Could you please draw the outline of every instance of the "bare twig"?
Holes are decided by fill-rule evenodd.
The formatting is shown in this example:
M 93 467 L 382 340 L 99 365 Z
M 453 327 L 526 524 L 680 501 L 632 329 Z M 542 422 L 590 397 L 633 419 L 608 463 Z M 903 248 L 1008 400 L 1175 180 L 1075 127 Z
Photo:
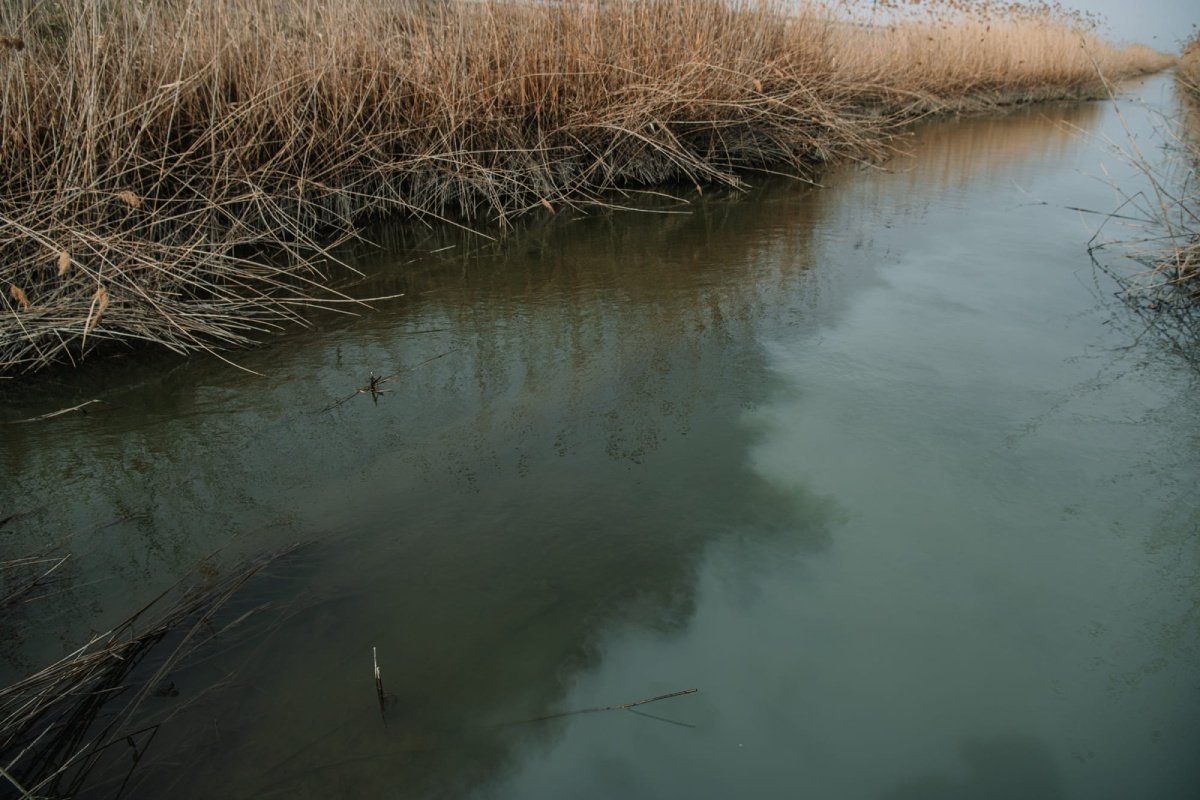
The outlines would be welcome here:
M 374 681 L 381 714 L 386 724 L 386 714 L 387 696 L 384 689 L 380 668 L 378 664 L 377 653 L 376 647 L 372 647 L 374 667 Z
M 588 708 L 557 713 L 511 723 L 512 725 L 539 722 L 568 716 L 617 710 L 628 710 L 640 706 L 664 700 L 698 692 L 698 688 L 690 688 L 624 704 Z
M 12 591 L 0 600 L 0 612 L 20 598 L 32 591 L 40 585 L 72 557 L 68 554 L 59 558 L 33 559 L 20 562 L 20 566 L 28 566 L 32 564 L 36 564 L 53 562 L 49 568 L 25 584 Z M 7 568 L 15 565 L 19 562 L 8 562 L 2 566 Z
M 322 409 L 322 413 L 330 411 L 342 405 L 357 396 L 363 394 L 368 394 L 377 402 L 379 396 L 388 393 L 393 390 L 380 388 L 385 384 L 397 378 L 401 373 L 410 371 L 444 357 L 454 351 L 448 351 L 386 376 L 377 376 L 371 372 L 367 383 L 350 394 L 330 404 Z

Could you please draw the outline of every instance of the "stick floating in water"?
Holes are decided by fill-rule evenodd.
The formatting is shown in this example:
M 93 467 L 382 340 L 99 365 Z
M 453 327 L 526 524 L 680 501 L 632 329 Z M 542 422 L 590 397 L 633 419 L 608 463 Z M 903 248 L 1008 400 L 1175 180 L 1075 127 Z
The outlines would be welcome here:
M 691 694 L 698 692 L 698 688 L 689 688 L 624 704 L 588 708 L 557 713 L 516 722 L 511 724 L 521 724 L 537 722 L 568 716 L 614 710 L 625 710 L 663 700 Z
M 374 679 L 380 710 L 382 716 L 386 711 L 386 695 L 383 684 L 377 658 L 377 648 L 373 646 Z
M 49 419 L 64 415 L 76 411 L 83 411 L 86 407 L 104 402 L 98 399 L 93 399 L 71 407 L 62 409 L 38 416 L 25 419 L 11 421 L 7 424 L 21 424 L 35 422 Z

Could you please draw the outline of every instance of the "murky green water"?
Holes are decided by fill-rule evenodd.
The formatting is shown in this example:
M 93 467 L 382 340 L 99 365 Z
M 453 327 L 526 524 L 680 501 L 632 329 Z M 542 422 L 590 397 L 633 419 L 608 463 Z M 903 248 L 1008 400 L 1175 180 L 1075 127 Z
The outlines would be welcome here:
M 743 196 L 712 193 L 684 205 L 631 197 L 661 213 L 548 218 L 495 245 L 450 231 L 400 227 L 379 232 L 385 250 L 361 255 L 369 293 L 408 292 L 362 318 L 322 317 L 317 326 L 237 357 L 254 377 L 217 361 L 123 360 L 6 393 L 5 419 L 19 419 L 98 397 L 90 413 L 2 429 L 0 515 L 33 511 L 0 530 L 4 554 L 52 537 L 74 552 L 65 592 L 8 628 L 6 678 L 121 617 L 206 556 L 218 568 L 297 540 L 311 543 L 251 590 L 269 622 L 178 676 L 179 698 L 153 698 L 157 712 L 185 709 L 158 737 L 130 797 L 450 797 L 1191 798 L 1200 794 L 1200 446 L 1195 374 L 1132 331 L 1084 252 L 1095 221 L 1065 207 L 1114 208 L 1105 170 L 1128 189 L 1133 171 L 1079 132 L 1124 137 L 1112 108 L 1093 103 L 928 125 L 889 170 L 842 169 L 820 191 L 776 182 Z M 620 704 L 694 686 L 700 692 L 638 708 L 520 723 L 559 711 Z M 371 671 L 373 646 L 394 704 L 381 721 Z M 372 374 L 397 376 L 378 400 L 350 394 Z M 1167 77 L 1139 89 L 1150 104 L 1171 107 Z M 1126 119 L 1149 141 L 1147 112 L 1128 101 Z

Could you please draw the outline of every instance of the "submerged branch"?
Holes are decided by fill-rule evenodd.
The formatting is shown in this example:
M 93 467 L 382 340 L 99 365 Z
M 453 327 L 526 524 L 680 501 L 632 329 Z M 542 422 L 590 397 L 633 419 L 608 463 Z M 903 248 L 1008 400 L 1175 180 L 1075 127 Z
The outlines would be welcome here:
M 569 716 L 617 710 L 626 710 L 656 702 L 698 692 L 698 688 L 689 688 L 624 704 L 588 708 L 557 713 L 515 722 L 508 724 L 515 725 L 539 722 Z
M 393 390 L 380 388 L 385 384 L 397 378 L 401 373 L 410 371 L 444 357 L 454 351 L 448 351 L 425 360 L 387 376 L 377 376 L 371 371 L 367 384 L 358 388 L 352 393 L 333 402 L 322 409 L 322 413 L 328 412 L 362 394 L 368 394 L 377 402 L 379 396 L 388 393 Z
M 50 419 L 76 411 L 81 411 L 87 407 L 96 404 L 103 403 L 98 399 L 92 399 L 74 406 L 34 417 L 18 420 L 13 420 L 6 424 L 20 424 L 36 422 Z

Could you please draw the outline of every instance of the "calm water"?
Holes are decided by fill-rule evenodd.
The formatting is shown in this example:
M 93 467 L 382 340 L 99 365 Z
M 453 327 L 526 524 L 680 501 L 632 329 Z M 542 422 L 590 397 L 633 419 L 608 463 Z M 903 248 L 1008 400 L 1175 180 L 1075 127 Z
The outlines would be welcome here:
M 208 572 L 296 540 L 310 543 L 250 588 L 250 603 L 270 602 L 252 636 L 235 638 L 175 678 L 180 697 L 152 699 L 154 713 L 181 712 L 156 740 L 131 797 L 816 798 L 1192 798 L 1200 796 L 1200 410 L 1195 375 L 1129 326 L 1084 252 L 1096 221 L 1066 206 L 1111 210 L 1118 201 L 1102 175 L 1129 189 L 1137 178 L 1094 137 L 1125 138 L 1111 106 L 1090 103 L 926 126 L 888 170 L 842 169 L 819 190 L 771 182 L 748 194 L 628 201 L 658 211 L 535 220 L 502 243 L 408 225 L 374 232 L 385 247 L 356 254 L 369 278 L 356 292 L 408 294 L 356 319 L 332 316 L 237 358 L 256 377 L 214 360 L 123 359 L 6 392 L 2 418 L 19 419 L 98 397 L 93 413 L 4 428 L 0 448 L 0 513 L 33 512 L 0 530 L 0 554 L 20 554 L 49 537 L 75 553 L 62 594 L 5 628 L 5 679 L 124 615 L 205 558 Z M 638 708 L 522 723 L 555 712 L 624 703 L 694 686 L 700 692 Z M 382 721 L 371 676 L 373 646 L 394 704 Z M 1152 141 L 1149 113 L 1130 99 L 1124 113 L 1142 142 Z M 372 374 L 396 375 L 378 401 L 350 394 Z M 1169 77 L 1139 87 L 1150 105 L 1172 108 Z

